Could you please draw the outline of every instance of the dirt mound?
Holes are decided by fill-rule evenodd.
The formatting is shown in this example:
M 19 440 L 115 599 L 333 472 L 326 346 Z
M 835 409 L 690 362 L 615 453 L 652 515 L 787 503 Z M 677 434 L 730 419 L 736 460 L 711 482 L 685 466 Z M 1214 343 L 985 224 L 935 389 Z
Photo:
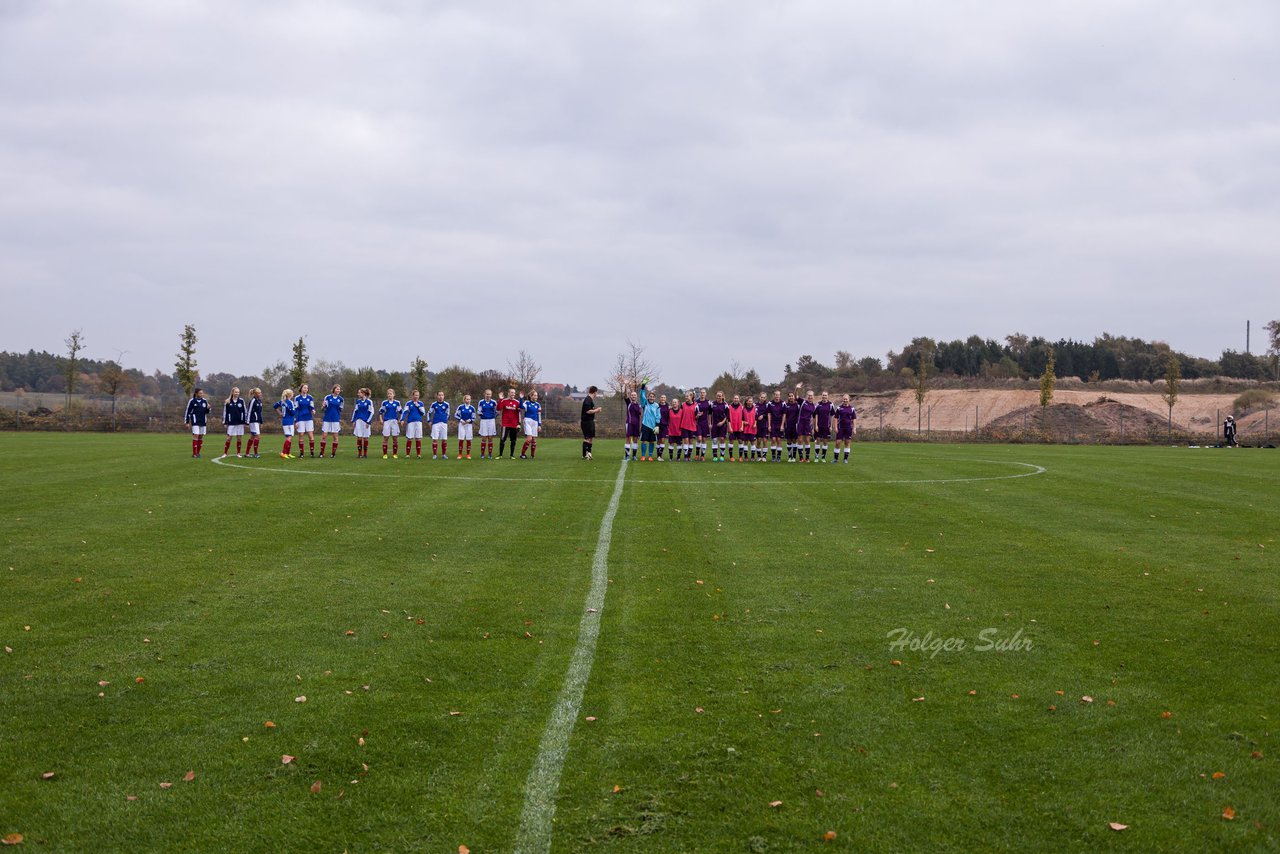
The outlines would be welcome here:
M 1038 405 L 1022 407 L 990 421 L 982 431 L 996 441 L 1103 442 L 1130 439 L 1164 439 L 1168 433 L 1167 422 L 1147 410 L 1105 398 L 1085 404 L 1059 403 L 1044 407 Z

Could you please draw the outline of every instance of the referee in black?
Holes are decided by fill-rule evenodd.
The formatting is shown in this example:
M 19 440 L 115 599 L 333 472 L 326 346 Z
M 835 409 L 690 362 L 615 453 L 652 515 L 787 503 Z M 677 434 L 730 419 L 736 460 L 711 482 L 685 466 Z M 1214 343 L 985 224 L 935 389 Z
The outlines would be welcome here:
M 587 396 L 583 401 L 581 416 L 581 428 L 583 437 L 582 450 L 582 459 L 587 460 L 592 459 L 592 445 L 596 433 L 595 422 L 595 417 L 602 409 L 596 405 L 595 396 L 598 392 L 598 388 L 593 385 L 588 390 Z

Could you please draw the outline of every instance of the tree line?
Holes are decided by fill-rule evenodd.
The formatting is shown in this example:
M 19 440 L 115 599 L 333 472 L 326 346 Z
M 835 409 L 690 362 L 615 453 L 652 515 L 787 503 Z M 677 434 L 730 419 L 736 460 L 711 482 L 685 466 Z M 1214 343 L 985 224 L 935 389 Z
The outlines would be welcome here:
M 826 385 L 831 391 L 852 392 L 912 388 L 934 376 L 996 380 L 1043 378 L 1052 359 L 1054 375 L 1092 382 L 1118 379 L 1151 382 L 1167 379 L 1170 363 L 1177 362 L 1180 378 L 1223 377 L 1250 380 L 1280 379 L 1280 320 L 1266 324 L 1269 348 L 1265 356 L 1225 349 L 1217 360 L 1177 352 L 1164 342 L 1104 334 L 1089 342 L 1012 334 L 1000 341 L 975 335 L 950 341 L 919 337 L 885 357 L 854 357 L 849 351 L 838 350 L 829 365 L 808 354 L 783 366 L 782 384 Z M 367 366 L 349 367 L 338 361 L 311 358 L 304 338 L 293 343 L 291 358 L 268 365 L 256 375 L 236 375 L 224 372 L 199 373 L 196 355 L 198 337 L 192 324 L 182 331 L 173 373 L 123 368 L 118 361 L 84 358 L 86 341 L 81 329 L 67 337 L 65 353 L 0 351 L 0 391 L 20 390 L 71 395 L 87 392 L 111 397 L 178 397 L 198 383 L 220 393 L 236 385 L 243 389 L 259 386 L 273 393 L 286 386 L 298 387 L 304 380 L 319 389 L 339 383 L 348 388 L 444 391 L 450 397 L 487 387 L 514 386 L 525 389 L 539 381 L 541 368 L 525 350 L 504 367 L 476 371 L 455 363 L 433 372 L 419 355 L 402 371 Z M 648 377 L 658 392 L 675 393 L 677 388 L 660 383 L 657 366 L 644 355 L 644 347 L 629 341 L 611 369 L 606 386 L 615 393 Z M 707 386 L 755 395 L 769 386 L 756 370 L 733 362 Z M 564 394 L 578 389 L 574 386 L 564 386 Z

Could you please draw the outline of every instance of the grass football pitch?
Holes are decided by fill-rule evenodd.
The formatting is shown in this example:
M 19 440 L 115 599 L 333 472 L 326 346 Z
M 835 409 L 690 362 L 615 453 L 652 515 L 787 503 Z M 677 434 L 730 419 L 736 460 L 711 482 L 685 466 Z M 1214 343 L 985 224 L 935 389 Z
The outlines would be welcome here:
M 1280 456 L 1263 450 L 859 444 L 849 465 L 629 463 L 619 487 L 620 442 L 600 441 L 594 462 L 580 461 L 577 441 L 545 441 L 535 461 L 356 460 L 347 436 L 336 459 L 282 461 L 273 435 L 263 459 L 214 461 L 221 437 L 210 435 L 204 460 L 192 460 L 184 436 L 0 434 L 3 516 L 0 609 L 0 836 L 47 851 L 507 851 L 549 844 L 554 852 L 1019 850 L 1031 847 L 1137 850 L 1275 850 L 1280 844 L 1280 543 Z M 555 814 L 525 807 L 549 791 Z M 604 601 L 589 611 L 594 572 Z M 565 684 L 588 677 L 579 701 Z

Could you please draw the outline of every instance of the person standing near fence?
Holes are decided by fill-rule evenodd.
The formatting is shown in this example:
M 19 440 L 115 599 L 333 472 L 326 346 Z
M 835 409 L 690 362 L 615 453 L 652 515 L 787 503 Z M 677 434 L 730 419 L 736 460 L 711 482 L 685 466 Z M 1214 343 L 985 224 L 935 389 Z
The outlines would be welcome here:
M 195 388 L 192 397 L 187 404 L 184 416 L 184 424 L 189 425 L 192 433 L 192 458 L 200 458 L 204 437 L 207 432 L 207 417 L 210 407 L 202 388 Z
M 588 390 L 587 396 L 583 401 L 581 413 L 582 451 L 582 459 L 591 461 L 593 443 L 596 432 L 595 418 L 602 408 L 596 405 L 595 396 L 598 392 L 598 388 L 593 384 Z
M 1225 420 L 1223 426 L 1223 435 L 1225 444 L 1229 447 L 1238 447 L 1237 438 L 1237 427 L 1233 415 L 1228 415 Z

